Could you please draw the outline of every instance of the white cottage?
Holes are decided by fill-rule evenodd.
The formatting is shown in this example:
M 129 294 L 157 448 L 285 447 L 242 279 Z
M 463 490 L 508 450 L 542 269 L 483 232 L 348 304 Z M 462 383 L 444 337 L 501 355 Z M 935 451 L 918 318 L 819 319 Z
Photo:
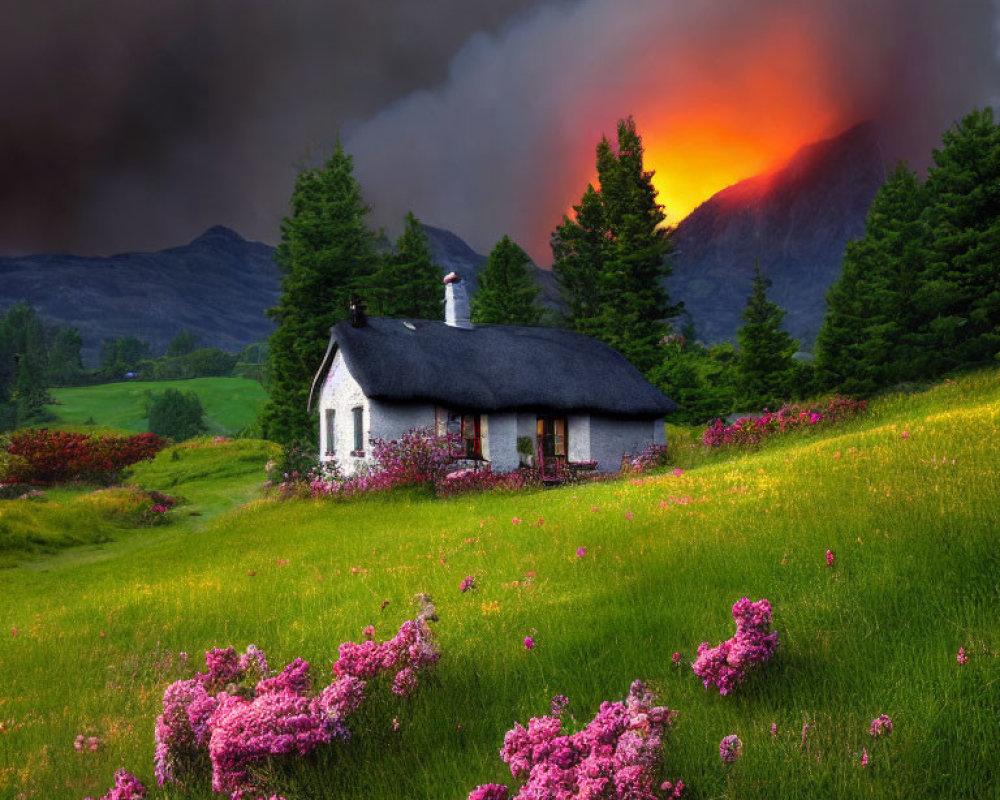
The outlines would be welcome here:
M 352 309 L 352 318 L 333 326 L 328 351 L 312 385 L 310 404 L 320 415 L 320 452 L 322 461 L 335 460 L 343 474 L 353 474 L 362 463 L 371 463 L 371 439 L 396 439 L 409 430 L 420 427 L 461 436 L 465 460 L 491 466 L 496 473 L 517 469 L 527 448 L 533 462 L 548 469 L 583 463 L 604 472 L 618 470 L 623 453 L 635 453 L 650 443 L 665 444 L 664 416 L 677 406 L 647 382 L 623 355 L 601 342 L 576 333 L 552 328 L 470 324 L 466 289 L 454 273 L 445 278 L 445 321 L 370 318 L 359 308 Z

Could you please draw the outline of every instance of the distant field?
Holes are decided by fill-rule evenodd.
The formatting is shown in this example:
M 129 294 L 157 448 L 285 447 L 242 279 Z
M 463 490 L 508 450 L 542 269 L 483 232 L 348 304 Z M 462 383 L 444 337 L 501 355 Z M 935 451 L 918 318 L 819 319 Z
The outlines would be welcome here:
M 1000 379 L 1000 369 L 874 403 L 867 415 L 838 427 L 777 439 L 756 453 L 723 452 L 687 470 L 553 490 L 435 500 L 416 490 L 352 501 L 257 501 L 220 513 L 254 495 L 267 449 L 248 441 L 183 445 L 134 470 L 136 484 L 188 496 L 169 525 L 0 572 L 0 797 L 74 800 L 106 793 L 116 769 L 126 766 L 149 786 L 148 800 L 213 800 L 207 781 L 157 789 L 153 775 L 153 729 L 167 683 L 204 666 L 201 654 L 211 647 L 259 645 L 277 669 L 299 656 L 310 661 L 316 688 L 330 682 L 339 642 L 360 639 L 367 624 L 384 640 L 414 613 L 412 595 L 426 591 L 436 600 L 442 660 L 409 700 L 396 698 L 384 686 L 353 727 L 354 737 L 274 770 L 275 792 L 291 800 L 342 798 L 461 800 L 480 782 L 515 783 L 498 755 L 507 729 L 546 713 L 555 694 L 569 697 L 569 729 L 582 728 L 605 700 L 622 700 L 633 678 L 648 679 L 679 717 L 665 745 L 665 779 L 686 782 L 685 800 L 996 798 L 1000 775 L 996 754 L 1000 711 Z M 770 599 L 781 644 L 774 662 L 728 698 L 704 689 L 689 667 L 700 641 L 718 643 L 735 631 L 729 609 L 741 597 Z M 718 742 L 733 733 L 744 743 L 738 763 L 721 764 Z M 874 740 L 868 725 L 882 713 L 895 722 L 891 737 Z M 76 753 L 72 743 L 79 734 L 101 738 L 99 751 Z M 463 594 L 459 583 L 476 575 L 476 588 Z M 186 672 L 176 666 L 181 651 L 191 655 Z
M 196 392 L 205 410 L 206 420 L 212 434 L 229 436 L 237 434 L 251 425 L 267 398 L 264 388 L 256 381 L 239 378 L 198 378 L 187 380 L 155 382 L 135 381 L 84 387 L 53 389 L 51 393 L 56 402 L 48 407 L 59 419 L 55 425 L 83 426 L 87 425 L 141 432 L 148 430 L 147 403 L 150 395 L 161 393 L 168 388 Z

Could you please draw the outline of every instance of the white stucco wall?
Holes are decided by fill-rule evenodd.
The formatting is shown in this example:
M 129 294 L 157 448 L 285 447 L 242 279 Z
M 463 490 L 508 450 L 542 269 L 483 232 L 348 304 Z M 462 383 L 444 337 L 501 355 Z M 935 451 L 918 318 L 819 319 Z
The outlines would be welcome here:
M 508 413 L 492 413 L 488 415 L 481 415 L 487 427 L 488 451 L 486 441 L 484 441 L 484 454 L 491 462 L 493 472 L 509 472 L 519 467 L 519 457 L 516 446 L 519 425 L 518 414 L 510 412 Z
M 591 435 L 590 414 L 574 414 L 567 416 L 568 460 L 572 462 L 585 462 L 591 460 Z
M 665 434 L 663 420 L 640 420 L 632 421 L 594 415 L 590 416 L 590 460 L 598 460 L 598 470 L 606 472 L 619 470 L 623 453 L 636 454 L 650 443 L 665 444 Z M 570 435 L 572 440 L 572 427 Z

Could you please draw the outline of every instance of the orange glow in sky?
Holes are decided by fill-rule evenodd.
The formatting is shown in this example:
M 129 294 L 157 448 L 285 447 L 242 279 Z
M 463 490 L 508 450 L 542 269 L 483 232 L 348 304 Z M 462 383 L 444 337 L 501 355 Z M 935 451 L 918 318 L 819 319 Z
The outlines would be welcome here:
M 698 205 L 729 185 L 782 165 L 801 146 L 841 132 L 855 122 L 832 103 L 827 59 L 808 28 L 813 22 L 804 14 L 761 32 L 748 45 L 745 41 L 711 55 L 699 50 L 697 42 L 689 43 L 689 54 L 672 53 L 668 63 L 657 63 L 657 55 L 646 57 L 640 73 L 664 76 L 650 81 L 644 90 L 636 92 L 626 113 L 632 113 L 644 143 L 646 169 L 656 172 L 653 179 L 670 225 L 676 225 Z M 592 159 L 588 171 L 590 181 L 597 181 Z M 608 124 L 605 131 L 614 144 L 614 128 Z

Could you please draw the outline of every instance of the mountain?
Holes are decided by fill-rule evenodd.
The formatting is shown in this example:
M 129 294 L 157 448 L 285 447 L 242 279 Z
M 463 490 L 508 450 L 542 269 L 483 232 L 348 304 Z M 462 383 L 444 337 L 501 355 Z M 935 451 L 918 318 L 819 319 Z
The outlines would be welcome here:
M 88 257 L 47 254 L 0 258 L 0 311 L 21 299 L 35 308 L 47 323 L 78 328 L 82 336 L 84 363 L 96 364 L 101 340 L 134 336 L 150 343 L 154 354 L 162 353 L 173 337 L 184 328 L 195 333 L 201 344 L 235 352 L 252 342 L 264 340 L 274 327 L 263 312 L 277 301 L 279 290 L 279 273 L 273 259 L 273 248 L 265 244 L 248 241 L 226 227 L 215 226 L 186 245 L 155 252 L 124 253 L 107 257 Z
M 877 125 L 866 121 L 835 137 L 803 147 L 782 167 L 730 186 L 703 203 L 678 225 L 674 233 L 673 275 L 665 282 L 672 301 L 683 300 L 694 321 L 697 337 L 706 343 L 735 338 L 751 286 L 756 259 L 763 274 L 774 282 L 768 296 L 788 312 L 783 324 L 805 350 L 811 350 L 825 311 L 824 293 L 839 275 L 846 242 L 862 236 L 868 207 L 885 177 Z

